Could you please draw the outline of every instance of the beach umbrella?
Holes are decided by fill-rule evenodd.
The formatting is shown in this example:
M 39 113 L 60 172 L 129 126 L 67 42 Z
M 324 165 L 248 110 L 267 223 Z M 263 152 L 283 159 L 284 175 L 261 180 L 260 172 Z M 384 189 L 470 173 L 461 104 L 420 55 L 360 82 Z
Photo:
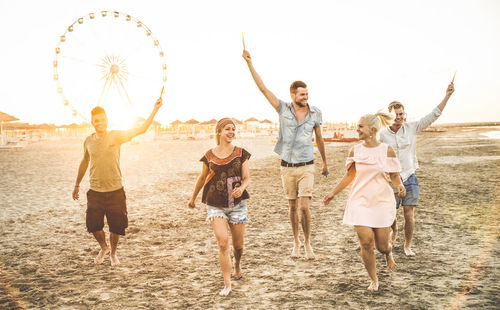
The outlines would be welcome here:
M 217 121 L 216 119 L 210 119 L 212 120 L 202 122 L 202 123 L 199 124 L 201 125 L 214 125 L 218 122 Z
M 194 119 L 191 119 L 185 122 L 185 123 L 190 125 L 194 125 L 199 124 L 199 121 L 198 121 Z
M 6 113 L 0 111 L 0 145 L 4 145 L 4 138 L 3 123 L 6 122 L 16 121 L 19 120 L 19 119 Z
M 253 117 L 250 118 L 244 121 L 245 123 L 252 122 L 261 122 L 259 120 Z
M 71 129 L 76 129 L 80 127 L 81 126 L 75 123 L 71 123 L 73 124 L 66 125 L 66 128 Z
M 19 120 L 19 119 L 6 113 L 0 111 L 0 121 L 2 122 L 6 122 L 15 121 Z
M 5 127 L 6 131 L 8 129 L 29 129 L 33 126 L 28 123 L 21 123 L 15 122 L 13 123 L 8 123 Z
M 176 120 L 170 123 L 171 126 L 177 126 L 181 124 L 183 124 L 183 122 L 179 120 Z
M 53 124 L 50 124 L 45 123 L 41 124 L 33 125 L 32 129 L 49 130 L 53 130 L 57 128 L 58 127 Z

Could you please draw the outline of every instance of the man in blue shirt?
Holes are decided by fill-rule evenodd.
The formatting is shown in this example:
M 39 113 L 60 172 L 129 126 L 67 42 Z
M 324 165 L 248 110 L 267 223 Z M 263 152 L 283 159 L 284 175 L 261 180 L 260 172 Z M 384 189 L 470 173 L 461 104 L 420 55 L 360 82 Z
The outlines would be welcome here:
M 287 103 L 280 100 L 267 88 L 253 66 L 251 57 L 248 51 L 244 50 L 242 55 L 247 63 L 253 78 L 259 89 L 278 113 L 280 122 L 279 137 L 274 150 L 281 158 L 281 177 L 284 191 L 289 203 L 289 214 L 294 240 L 294 246 L 292 250 L 292 257 L 299 257 L 300 253 L 299 230 L 300 221 L 304 235 L 304 241 L 305 255 L 307 259 L 315 259 L 314 253 L 310 244 L 311 216 L 309 207 L 314 181 L 314 150 L 312 139 L 314 133 L 318 148 L 322 158 L 322 174 L 327 176 L 328 172 L 324 144 L 321 132 L 322 117 L 319 109 L 308 104 L 308 95 L 307 86 L 304 82 L 298 81 L 293 82 L 290 88 L 291 103 Z

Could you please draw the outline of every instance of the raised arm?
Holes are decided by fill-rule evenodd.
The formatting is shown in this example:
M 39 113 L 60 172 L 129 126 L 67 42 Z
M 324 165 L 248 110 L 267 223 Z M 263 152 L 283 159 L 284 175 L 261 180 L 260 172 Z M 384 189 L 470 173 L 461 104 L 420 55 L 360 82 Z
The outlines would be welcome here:
M 87 152 L 79 165 L 77 177 L 75 183 L 74 189 L 72 195 L 72 196 L 74 200 L 78 200 L 79 198 L 79 186 L 85 174 L 89 164 L 89 159 L 87 156 Z
M 446 91 L 446 94 L 444 98 L 440 104 L 439 103 L 438 107 L 442 113 L 449 99 L 450 98 L 454 91 L 454 84 L 455 83 L 451 82 L 448 87 Z
M 451 83 L 450 83 L 446 91 L 446 94 L 444 98 L 441 102 L 437 107 L 438 111 L 435 109 L 429 114 L 420 119 L 416 124 L 416 125 L 415 129 L 417 133 L 420 132 L 431 125 L 440 116 L 453 92 L 454 92 L 454 86 L 453 82 Z
M 136 128 L 131 129 L 126 132 L 128 140 L 129 140 L 141 134 L 143 134 L 147 131 L 151 124 L 156 114 L 162 105 L 162 97 L 160 97 L 156 102 L 154 106 L 153 110 L 149 116 L 144 122 L 142 125 Z
M 326 154 L 324 145 L 324 141 L 322 137 L 321 128 L 321 126 L 318 126 L 314 128 L 315 135 L 315 139 L 317 146 L 322 158 L 322 175 L 323 175 L 327 176 L 329 171 L 328 170 L 326 158 Z
M 196 198 L 200 191 L 203 187 L 207 176 L 208 176 L 209 172 L 209 170 L 208 166 L 204 163 L 203 164 L 202 171 L 200 175 L 197 180 L 194 191 L 193 192 L 192 197 L 188 203 L 188 207 L 191 208 L 195 208 L 195 202 Z
M 243 57 L 247 63 L 248 66 L 251 74 L 255 82 L 259 89 L 264 95 L 271 105 L 273 106 L 276 111 L 277 109 L 279 104 L 279 100 L 277 98 L 264 84 L 261 78 L 253 66 L 252 59 L 249 52 L 247 50 L 243 50 Z
M 342 179 L 336 186 L 332 191 L 331 193 L 324 197 L 324 205 L 328 205 L 330 202 L 339 193 L 353 181 L 356 175 L 356 172 L 355 163 L 354 163 L 350 165 Z M 353 157 L 354 153 L 353 149 L 351 149 L 349 155 L 349 157 Z

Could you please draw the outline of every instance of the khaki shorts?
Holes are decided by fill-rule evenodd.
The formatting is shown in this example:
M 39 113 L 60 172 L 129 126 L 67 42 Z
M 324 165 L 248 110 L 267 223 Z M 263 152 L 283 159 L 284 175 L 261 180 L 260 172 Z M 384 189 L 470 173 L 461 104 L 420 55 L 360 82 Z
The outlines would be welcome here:
M 314 174 L 315 168 L 313 164 L 297 167 L 280 167 L 280 173 L 283 187 L 286 198 L 290 200 L 294 200 L 298 197 L 312 197 L 312 192 L 314 181 Z

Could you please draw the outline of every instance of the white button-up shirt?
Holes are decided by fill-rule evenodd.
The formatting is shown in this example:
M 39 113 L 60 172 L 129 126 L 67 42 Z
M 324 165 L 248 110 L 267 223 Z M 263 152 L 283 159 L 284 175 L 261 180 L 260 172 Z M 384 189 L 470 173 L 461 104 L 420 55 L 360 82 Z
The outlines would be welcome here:
M 388 127 L 380 131 L 380 141 L 388 144 L 394 149 L 401 164 L 401 170 L 400 175 L 404 182 L 412 175 L 419 166 L 416 154 L 416 142 L 418 133 L 420 132 L 432 124 L 441 114 L 440 108 L 436 107 L 431 113 L 425 116 L 418 121 L 403 123 L 402 127 L 396 132 L 393 131 Z

